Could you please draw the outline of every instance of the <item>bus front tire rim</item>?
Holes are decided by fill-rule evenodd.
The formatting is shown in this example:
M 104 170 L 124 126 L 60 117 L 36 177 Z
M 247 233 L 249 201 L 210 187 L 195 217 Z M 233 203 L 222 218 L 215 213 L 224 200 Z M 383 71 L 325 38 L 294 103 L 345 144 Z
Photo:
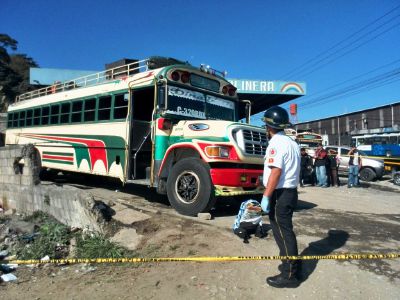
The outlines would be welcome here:
M 175 187 L 175 192 L 179 201 L 185 204 L 190 204 L 194 203 L 197 199 L 199 194 L 200 186 L 200 180 L 197 174 L 192 171 L 185 171 L 178 175 L 176 180 Z

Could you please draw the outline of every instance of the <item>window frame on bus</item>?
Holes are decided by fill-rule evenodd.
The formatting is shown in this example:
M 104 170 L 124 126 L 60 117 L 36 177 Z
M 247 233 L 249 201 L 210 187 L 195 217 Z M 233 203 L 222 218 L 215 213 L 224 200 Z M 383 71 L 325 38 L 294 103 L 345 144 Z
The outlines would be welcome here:
M 78 99 L 74 101 L 72 101 L 71 110 L 71 117 L 70 119 L 72 124 L 82 123 L 83 117 L 83 103 L 84 103 L 83 99 Z M 78 110 L 74 111 L 74 106 L 80 103 L 80 110 Z M 77 116 L 80 115 L 80 118 L 75 120 L 74 117 L 75 116 Z
M 41 107 L 41 121 L 40 125 L 49 125 L 50 115 L 50 105 L 46 105 Z M 45 110 L 47 110 L 47 115 L 45 114 L 44 113 Z M 46 122 L 43 120 L 47 119 L 47 122 Z
M 123 93 L 117 93 L 113 94 L 113 109 L 112 120 L 125 120 L 128 114 L 129 95 L 129 93 L 125 92 L 121 92 Z M 126 105 L 116 106 L 117 101 L 117 97 L 119 97 L 122 96 Z M 117 113 L 117 111 L 125 111 L 124 116 L 125 117 L 118 118 L 120 117 L 116 117 Z
M 92 122 L 96 122 L 97 120 L 97 98 L 95 97 L 92 97 L 84 99 L 83 108 L 83 122 L 85 123 Z M 90 118 L 87 117 L 90 116 Z M 93 105 L 94 103 L 94 107 Z
M 41 107 L 34 107 L 33 110 L 33 121 L 32 125 L 35 126 L 40 126 L 41 124 Z M 38 112 L 38 115 L 35 113 Z
M 25 126 L 27 127 L 31 127 L 33 123 L 33 109 L 27 109 L 26 112 L 26 117 Z M 29 115 L 31 116 L 28 116 Z
M 53 103 L 55 104 L 51 104 L 50 109 L 50 117 L 49 124 L 52 125 L 58 125 L 60 121 L 60 103 Z
M 71 111 L 72 105 L 70 101 L 66 101 L 68 102 L 64 102 L 60 103 L 60 116 L 59 123 L 62 124 L 67 124 L 71 123 Z M 68 106 L 68 109 L 63 109 Z
M 98 96 L 97 111 L 97 121 L 101 121 L 102 122 L 106 121 L 110 121 L 111 119 L 112 114 L 111 113 L 113 110 L 113 98 L 111 94 L 110 95 L 106 95 Z M 108 112 L 108 119 L 107 116 L 107 110 Z M 104 103 L 106 104 L 103 108 Z M 106 102 L 108 101 L 109 103 Z

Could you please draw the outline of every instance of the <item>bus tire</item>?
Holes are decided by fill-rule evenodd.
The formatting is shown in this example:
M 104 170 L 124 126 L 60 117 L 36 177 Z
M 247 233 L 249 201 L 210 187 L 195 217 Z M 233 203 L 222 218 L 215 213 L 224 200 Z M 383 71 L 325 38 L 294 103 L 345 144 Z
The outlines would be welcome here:
M 359 173 L 360 179 L 367 182 L 373 181 L 376 177 L 376 174 L 374 170 L 370 168 L 366 167 L 366 168 L 361 169 Z
M 186 158 L 177 162 L 172 168 L 167 180 L 167 193 L 170 204 L 175 210 L 181 214 L 191 216 L 195 216 L 199 213 L 209 211 L 215 203 L 214 191 L 210 175 L 209 166 L 201 160 L 197 158 Z

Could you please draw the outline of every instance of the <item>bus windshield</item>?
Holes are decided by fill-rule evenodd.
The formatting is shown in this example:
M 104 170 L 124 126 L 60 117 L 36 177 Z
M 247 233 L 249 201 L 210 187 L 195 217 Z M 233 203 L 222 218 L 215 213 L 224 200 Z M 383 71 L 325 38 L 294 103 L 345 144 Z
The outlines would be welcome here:
M 165 113 L 178 116 L 181 118 L 216 120 L 236 121 L 237 110 L 235 103 L 231 100 L 201 92 L 191 90 L 184 88 L 173 86 L 168 86 L 168 92 L 167 109 Z
M 320 143 L 322 142 L 318 141 L 305 141 L 297 140 L 297 141 L 300 146 L 300 147 L 313 148 L 317 148 Z
M 322 141 L 322 137 L 318 134 L 313 133 L 309 132 L 303 132 L 301 133 L 297 133 L 296 136 L 296 140 L 298 144 L 302 147 L 311 148 L 317 148 L 320 143 L 321 145 Z

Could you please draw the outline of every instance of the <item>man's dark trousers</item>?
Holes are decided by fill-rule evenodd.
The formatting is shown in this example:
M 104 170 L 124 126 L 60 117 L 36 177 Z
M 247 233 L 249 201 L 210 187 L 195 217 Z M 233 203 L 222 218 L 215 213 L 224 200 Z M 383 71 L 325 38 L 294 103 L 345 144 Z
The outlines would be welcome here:
M 293 227 L 292 220 L 293 212 L 297 205 L 298 197 L 297 188 L 284 188 L 280 189 L 276 189 L 273 194 L 270 200 L 270 207 L 269 218 L 275 240 L 279 248 L 281 256 L 298 256 L 298 251 L 297 242 L 295 234 L 293 231 Z M 289 279 L 297 276 L 297 274 L 300 262 L 297 260 L 283 260 L 282 268 L 281 269 L 282 275 Z

